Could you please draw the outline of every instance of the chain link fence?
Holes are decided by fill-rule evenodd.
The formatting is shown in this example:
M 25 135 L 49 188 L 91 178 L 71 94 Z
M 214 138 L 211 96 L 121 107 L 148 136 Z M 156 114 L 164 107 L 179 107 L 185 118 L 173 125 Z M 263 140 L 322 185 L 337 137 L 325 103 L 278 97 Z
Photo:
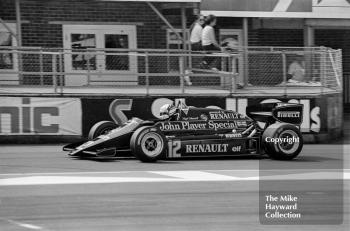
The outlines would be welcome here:
M 70 50 L 33 48 L 1 47 L 0 54 L 0 84 L 2 92 L 28 93 L 28 89 L 33 88 L 38 92 L 63 94 L 71 92 L 77 92 L 83 89 L 84 93 L 95 92 L 97 88 L 112 88 L 114 93 L 132 93 L 145 95 L 158 94 L 229 94 L 252 89 L 264 89 L 268 91 L 272 88 L 283 90 L 285 94 L 290 89 L 309 87 L 316 88 L 320 94 L 326 90 L 341 91 L 342 87 L 342 60 L 341 51 L 322 47 L 305 48 L 287 47 L 243 47 L 231 49 L 227 48 L 220 52 L 205 53 L 180 50 L 165 50 L 139 49 L 135 50 L 117 49 L 74 49 Z
M 245 67 L 249 72 L 247 80 L 248 86 L 264 87 L 283 86 L 288 87 L 309 86 L 307 87 L 330 88 L 336 90 L 342 90 L 342 59 L 340 50 L 335 50 L 322 47 L 316 48 L 280 48 L 265 48 L 265 50 L 261 48 L 257 49 L 251 48 L 247 53 L 247 62 L 245 63 Z

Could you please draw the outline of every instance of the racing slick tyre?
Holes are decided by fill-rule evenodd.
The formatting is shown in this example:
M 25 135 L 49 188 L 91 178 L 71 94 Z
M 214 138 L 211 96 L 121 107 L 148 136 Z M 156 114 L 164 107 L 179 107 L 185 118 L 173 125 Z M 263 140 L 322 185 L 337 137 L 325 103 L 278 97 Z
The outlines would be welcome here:
M 88 136 L 88 140 L 92 140 L 101 135 L 107 134 L 110 131 L 118 127 L 119 126 L 115 123 L 110 121 L 101 121 L 97 123 L 90 129 Z
M 303 145 L 303 139 L 299 129 L 295 125 L 283 123 L 276 123 L 269 126 L 264 132 L 262 136 L 262 143 L 264 148 L 267 155 L 273 159 L 282 160 L 290 160 L 294 158 L 301 152 Z M 278 141 L 279 138 L 282 142 L 272 142 L 274 141 Z
M 134 156 L 143 162 L 154 162 L 158 160 L 163 158 L 165 154 L 166 143 L 165 138 L 161 132 L 157 129 L 153 127 L 149 126 L 145 126 L 137 129 L 133 134 L 130 140 L 130 144 L 131 150 Z

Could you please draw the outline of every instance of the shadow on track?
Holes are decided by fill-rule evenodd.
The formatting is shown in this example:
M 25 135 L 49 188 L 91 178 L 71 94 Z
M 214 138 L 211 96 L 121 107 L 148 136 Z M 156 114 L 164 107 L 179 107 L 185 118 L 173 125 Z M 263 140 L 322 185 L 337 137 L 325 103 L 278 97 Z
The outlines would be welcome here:
M 175 158 L 177 159 L 159 160 L 155 162 L 146 163 L 149 164 L 179 164 L 183 161 L 194 161 L 192 160 L 201 161 L 211 161 L 215 160 L 218 161 L 223 160 L 221 161 L 230 160 L 250 160 L 248 159 L 255 160 L 268 159 L 268 157 L 267 156 L 255 155 L 238 155 L 236 156 L 209 156 L 191 157 Z M 112 157 L 108 158 L 104 157 L 71 157 L 71 159 L 76 160 L 82 160 L 98 162 L 120 162 L 125 160 L 127 161 L 131 160 L 139 162 L 141 162 L 134 157 Z

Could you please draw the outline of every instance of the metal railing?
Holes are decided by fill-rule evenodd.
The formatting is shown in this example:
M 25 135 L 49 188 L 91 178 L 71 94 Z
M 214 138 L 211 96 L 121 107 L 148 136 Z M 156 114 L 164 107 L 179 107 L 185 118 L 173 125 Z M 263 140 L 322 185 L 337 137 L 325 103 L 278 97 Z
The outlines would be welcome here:
M 230 94 L 249 89 L 263 89 L 268 90 L 272 88 L 279 89 L 285 94 L 291 93 L 290 89 L 311 87 L 319 93 L 342 90 L 342 61 L 341 50 L 335 50 L 323 47 L 302 48 L 292 47 L 241 47 L 232 49 L 227 48 L 220 52 L 207 53 L 182 50 L 139 49 L 134 50 L 126 49 L 48 49 L 25 47 L 0 47 L 0 85 L 3 93 L 9 88 L 8 94 L 21 92 L 26 93 L 28 88 L 36 88 L 36 92 L 62 94 L 83 89 L 84 93 L 97 92 L 96 87 L 113 88 L 116 93 L 135 92 L 143 95 L 166 94 L 201 94 Z

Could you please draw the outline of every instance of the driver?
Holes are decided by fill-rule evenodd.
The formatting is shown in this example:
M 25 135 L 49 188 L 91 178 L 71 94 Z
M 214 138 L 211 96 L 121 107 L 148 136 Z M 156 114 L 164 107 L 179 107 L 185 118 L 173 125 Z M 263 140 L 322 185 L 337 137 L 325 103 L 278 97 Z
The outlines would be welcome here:
M 166 104 L 164 105 L 160 108 L 160 115 L 161 119 L 166 119 L 170 118 L 177 113 L 176 112 L 177 108 L 174 105 L 170 104 Z

